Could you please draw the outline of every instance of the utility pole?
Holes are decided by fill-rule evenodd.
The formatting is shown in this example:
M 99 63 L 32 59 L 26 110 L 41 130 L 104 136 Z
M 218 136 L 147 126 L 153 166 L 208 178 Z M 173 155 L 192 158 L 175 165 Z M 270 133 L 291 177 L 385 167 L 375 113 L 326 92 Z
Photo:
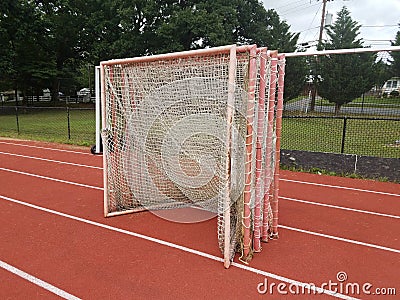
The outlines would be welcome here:
M 322 38 L 325 20 L 326 8 L 326 3 L 334 0 L 322 0 L 323 2 L 322 13 L 321 22 L 320 26 L 318 43 L 317 48 L 319 50 L 321 46 L 322 42 Z M 311 93 L 310 110 L 312 113 L 315 109 L 316 99 L 317 94 L 316 83 L 316 74 L 314 74 L 313 83 L 312 87 L 311 88 Z M 318 59 L 316 56 L 315 61 L 315 65 L 316 67 L 318 63 Z M 319 1 L 321 0 L 316 0 Z
M 334 0 L 321 0 L 323 1 L 322 14 L 320 28 L 319 33 L 318 46 L 320 46 L 322 42 L 323 31 L 324 27 L 325 20 L 326 8 L 326 3 Z

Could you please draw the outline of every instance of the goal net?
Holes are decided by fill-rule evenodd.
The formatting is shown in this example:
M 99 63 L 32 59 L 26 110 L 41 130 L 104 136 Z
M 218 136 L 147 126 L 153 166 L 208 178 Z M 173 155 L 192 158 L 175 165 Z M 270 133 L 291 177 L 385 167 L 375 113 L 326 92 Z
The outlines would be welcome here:
M 228 268 L 236 252 L 240 252 L 242 262 L 248 262 L 254 252 L 261 251 L 261 242 L 277 236 L 279 148 L 283 92 L 284 58 L 263 48 L 258 48 L 254 45 L 237 47 L 233 45 L 207 49 L 101 62 L 102 133 L 104 170 L 104 216 L 112 216 L 146 210 L 162 210 L 186 207 L 197 207 L 217 214 L 218 230 L 218 244 L 224 256 L 224 264 Z

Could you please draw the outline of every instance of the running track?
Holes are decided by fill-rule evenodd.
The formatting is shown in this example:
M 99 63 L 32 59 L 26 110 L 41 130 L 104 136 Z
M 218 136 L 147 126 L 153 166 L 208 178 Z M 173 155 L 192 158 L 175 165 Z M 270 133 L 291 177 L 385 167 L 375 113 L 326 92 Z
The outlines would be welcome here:
M 248 267 L 236 261 L 229 270 L 224 269 L 216 239 L 216 219 L 194 224 L 180 224 L 167 221 L 148 212 L 109 218 L 103 218 L 102 169 L 102 157 L 90 155 L 88 149 L 26 141 L 0 140 L 0 299 L 138 299 L 276 299 L 290 297 L 291 291 L 305 283 L 313 283 L 318 287 L 325 283 L 333 282 L 337 293 L 317 288 L 318 295 L 296 295 L 297 299 L 328 298 L 332 299 L 373 298 L 378 291 L 400 293 L 400 185 L 396 184 L 315 175 L 282 171 L 280 187 L 280 238 L 263 245 L 263 252 L 255 255 Z M 367 290 L 371 294 L 346 292 L 345 283 L 372 284 Z M 344 271 L 347 276 L 341 289 L 336 275 Z M 260 294 L 257 289 L 264 289 L 266 280 L 273 293 Z M 278 283 L 288 295 L 277 292 Z M 383 299 L 394 299 L 396 296 L 387 296 Z

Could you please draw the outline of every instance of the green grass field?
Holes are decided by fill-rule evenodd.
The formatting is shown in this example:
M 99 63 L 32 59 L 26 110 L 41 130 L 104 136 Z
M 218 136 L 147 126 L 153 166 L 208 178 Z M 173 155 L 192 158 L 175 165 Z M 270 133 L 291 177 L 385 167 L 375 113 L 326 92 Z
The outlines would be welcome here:
M 297 150 L 303 150 L 319 152 L 329 152 L 340 153 L 342 144 L 343 119 L 335 119 L 331 118 L 327 119 L 317 118 L 283 118 L 282 139 L 281 147 L 284 149 Z M 348 119 L 344 143 L 344 153 L 371 156 L 395 158 L 400 158 L 400 146 L 396 145 L 396 141 L 400 139 L 400 121 L 378 120 Z
M 364 99 L 361 97 L 354 100 L 350 103 L 363 104 L 361 103 L 368 104 L 387 105 L 400 105 L 400 98 L 398 97 L 385 97 L 385 98 L 370 96 L 365 96 Z
M 68 116 L 66 108 L 54 109 L 29 109 L 19 109 L 18 117 L 19 129 L 19 134 L 17 127 L 17 119 L 14 111 L 4 114 L 0 114 L 0 135 L 4 137 L 11 137 L 36 140 L 73 144 L 89 146 L 95 142 L 95 110 L 79 110 L 71 109 L 69 118 L 70 120 L 70 131 L 68 131 Z M 68 133 L 68 132 L 70 132 L 70 139 Z
M 360 107 L 362 106 L 372 108 L 400 109 L 400 97 L 391 97 L 387 98 L 387 97 L 383 98 L 374 96 L 365 96 L 364 99 L 361 97 L 355 99 L 351 102 L 347 104 L 343 105 L 343 107 Z M 318 98 L 316 101 L 316 105 L 321 106 L 334 106 L 335 104 L 330 102 L 325 99 Z M 288 100 L 286 103 L 286 105 L 292 104 L 302 100 L 309 98 L 306 96 L 301 96 L 296 98 Z
M 369 96 L 367 96 L 363 99 L 362 97 L 355 99 L 351 102 L 347 104 L 343 105 L 343 107 L 360 107 L 364 104 L 364 107 L 377 108 L 400 108 L 400 98 L 384 98 Z M 332 103 L 325 99 L 320 99 L 316 101 L 317 105 L 326 106 L 334 106 L 334 103 Z

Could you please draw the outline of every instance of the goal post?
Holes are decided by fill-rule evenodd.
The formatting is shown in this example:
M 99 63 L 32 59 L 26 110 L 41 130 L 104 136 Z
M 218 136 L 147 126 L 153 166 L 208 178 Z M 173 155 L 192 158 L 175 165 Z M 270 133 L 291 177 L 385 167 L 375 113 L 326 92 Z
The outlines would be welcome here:
M 96 155 L 102 153 L 101 131 L 101 102 L 100 81 L 100 66 L 96 66 L 95 69 L 94 73 L 95 91 L 95 143 L 91 148 L 91 153 Z
M 230 209 L 229 209 L 231 201 L 231 166 L 232 160 L 231 153 L 228 149 L 232 149 L 232 129 L 234 113 L 235 101 L 235 90 L 237 66 L 236 53 L 236 47 L 231 47 L 230 52 L 229 70 L 228 77 L 227 111 L 227 124 L 226 128 L 227 132 L 226 137 L 227 154 L 226 152 L 225 179 L 226 180 L 225 187 L 226 191 L 224 203 L 224 208 L 223 217 L 225 221 L 224 226 L 224 257 L 224 265 L 227 269 L 230 265 L 231 257 L 231 251 L 230 247 L 226 247 L 226 245 L 231 245 L 230 238 L 231 225 L 230 220 Z
M 108 217 L 147 210 L 155 211 L 187 207 L 196 207 L 216 214 L 218 243 L 224 257 L 224 264 L 227 269 L 237 252 L 241 252 L 241 260 L 246 263 L 251 259 L 253 251 L 261 252 L 261 241 L 268 239 L 277 226 L 278 168 L 279 137 L 279 101 L 283 101 L 283 84 L 280 90 L 279 82 L 281 71 L 278 65 L 284 65 L 284 60 L 275 52 L 252 45 L 239 46 L 230 45 L 213 48 L 133 58 L 102 61 L 99 68 L 101 103 L 101 136 L 103 145 L 104 191 L 104 215 Z M 265 229 L 265 224 L 272 225 Z

